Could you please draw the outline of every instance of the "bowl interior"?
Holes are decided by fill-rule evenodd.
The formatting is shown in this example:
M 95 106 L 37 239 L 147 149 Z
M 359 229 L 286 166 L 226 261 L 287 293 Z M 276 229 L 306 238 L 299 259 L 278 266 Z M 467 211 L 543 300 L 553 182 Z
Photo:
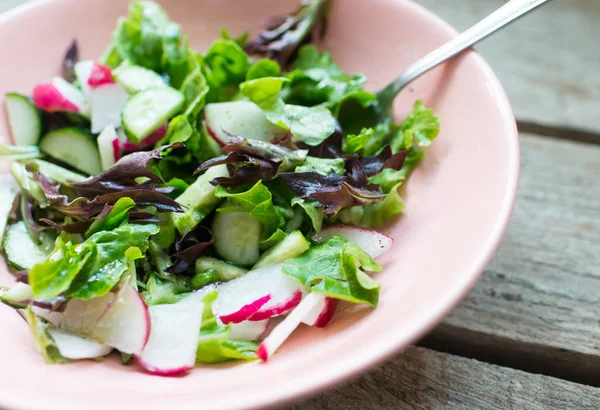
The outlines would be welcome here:
M 101 363 L 83 362 L 70 365 L 46 365 L 35 349 L 27 325 L 9 308 L 0 306 L 0 324 L 4 330 L 0 343 L 0 362 L 7 371 L 0 372 L 0 408 L 46 408 L 49 404 L 65 409 L 121 407 L 166 408 L 252 407 L 276 403 L 321 388 L 384 358 L 434 325 L 469 289 L 495 249 L 506 224 L 514 200 L 518 170 L 518 141 L 510 106 L 494 74 L 477 54 L 470 52 L 425 75 L 401 94 L 395 106 L 398 117 L 405 115 L 416 99 L 421 99 L 441 117 L 442 131 L 403 191 L 406 204 L 405 215 L 386 229 L 395 239 L 395 246 L 381 261 L 385 270 L 375 276 L 382 286 L 380 305 L 376 310 L 356 306 L 344 310 L 327 329 L 300 328 L 268 364 L 256 363 L 199 367 L 183 378 L 163 378 L 143 374 L 137 366 L 121 366 L 116 356 Z M 118 17 L 127 13 L 127 0 L 82 1 L 74 0 L 46 0 L 0 17 L 0 55 L 3 60 L 0 93 L 15 91 L 29 94 L 35 84 L 59 73 L 62 54 L 72 38 L 77 37 L 84 58 L 97 58 L 107 44 Z M 324 46 L 345 71 L 367 73 L 370 89 L 381 87 L 414 61 L 455 35 L 453 30 L 435 16 L 406 0 L 346 0 L 334 2 Z M 173 19 L 183 25 L 195 49 L 203 50 L 217 37 L 222 26 L 234 34 L 263 27 L 267 17 L 294 9 L 298 0 L 162 0 L 163 5 Z M 9 139 L 5 115 L 0 115 L 0 139 Z M 0 267 L 0 285 L 13 283 L 4 266 Z

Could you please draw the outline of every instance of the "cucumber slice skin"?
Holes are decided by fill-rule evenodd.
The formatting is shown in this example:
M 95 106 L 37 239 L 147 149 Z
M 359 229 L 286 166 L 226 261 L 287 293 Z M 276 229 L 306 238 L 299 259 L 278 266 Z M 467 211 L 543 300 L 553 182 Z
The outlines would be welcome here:
M 34 241 L 30 236 L 24 222 L 22 221 L 10 226 L 6 234 L 3 245 L 8 262 L 17 269 L 29 270 L 35 265 L 46 260 L 47 255 Z
M 184 104 L 185 99 L 182 93 L 170 87 L 156 87 L 147 89 L 130 97 L 123 110 L 122 118 L 123 126 L 130 140 L 135 143 L 139 143 L 181 110 Z
M 222 258 L 234 264 L 242 266 L 251 266 L 255 264 L 260 257 L 259 245 L 263 232 L 263 228 L 261 222 L 247 212 L 217 212 L 213 220 L 212 226 L 211 230 L 216 240 L 215 245 L 215 249 Z
M 309 249 L 310 243 L 302 234 L 300 231 L 294 231 L 289 234 L 284 239 L 262 254 L 261 256 L 253 268 L 254 269 L 267 265 L 281 263 L 286 261 L 291 258 L 298 256 L 302 254 Z
M 99 153 L 97 145 L 92 136 L 81 129 L 77 128 L 63 128 L 49 132 L 43 137 L 40 143 L 40 148 L 44 153 L 77 169 L 89 175 L 95 175 L 102 172 L 102 167 Z
M 16 93 L 6 93 L 5 100 L 8 116 L 8 120 L 14 144 L 20 146 L 24 146 L 37 145 L 42 133 L 42 120 L 40 112 L 29 98 L 23 95 Z
M 201 256 L 196 260 L 195 267 L 196 273 L 201 273 L 206 271 L 212 269 L 216 272 L 222 281 L 230 281 L 245 274 L 249 271 L 216 258 Z
M 71 182 L 81 182 L 86 181 L 90 177 L 79 174 L 67 169 L 52 163 L 39 159 L 37 159 L 26 162 L 37 165 L 39 171 L 54 180 L 61 183 L 65 184 Z
M 122 63 L 113 73 L 116 80 L 125 90 L 131 94 L 143 91 L 149 88 L 162 88 L 168 86 L 160 75 L 153 71 L 140 66 L 131 65 L 128 63 Z
M 209 182 L 215 178 L 229 175 L 227 169 L 226 165 L 219 165 L 209 169 L 202 175 L 175 200 L 184 207 L 185 213 L 171 213 L 175 227 L 182 236 L 188 233 L 200 223 L 222 200 L 214 195 L 216 188 Z

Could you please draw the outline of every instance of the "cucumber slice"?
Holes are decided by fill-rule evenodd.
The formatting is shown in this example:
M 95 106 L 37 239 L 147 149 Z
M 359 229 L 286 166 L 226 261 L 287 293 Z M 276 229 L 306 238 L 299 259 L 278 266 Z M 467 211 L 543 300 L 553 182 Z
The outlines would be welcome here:
M 47 256 L 46 252 L 36 244 L 29 234 L 24 221 L 19 222 L 10 226 L 6 234 L 3 246 L 9 263 L 18 269 L 27 270 L 31 269 L 33 266 L 46 260 Z
M 64 128 L 56 130 L 50 132 L 43 137 L 40 144 L 40 149 L 48 155 L 90 175 L 95 175 L 102 172 L 102 167 L 99 153 L 97 145 L 92 136 L 80 129 L 76 128 Z
M 76 182 L 81 182 L 86 181 L 89 177 L 74 172 L 62 167 L 46 161 L 37 159 L 37 160 L 28 161 L 27 164 L 35 164 L 40 172 L 45 175 L 56 181 L 61 183 Z
M 20 146 L 29 146 L 38 144 L 42 130 L 42 125 L 41 116 L 38 110 L 30 99 L 23 95 L 16 93 L 7 93 L 5 96 L 6 105 L 11 133 L 13 137 L 14 144 Z
M 216 240 L 215 244 L 215 248 L 218 254 L 226 260 L 235 264 L 243 266 L 251 266 L 256 263 L 260 256 L 259 247 L 259 243 L 262 237 L 263 229 L 261 222 L 255 217 L 246 212 L 217 212 L 212 223 L 212 232 Z
M 292 231 L 287 237 L 265 252 L 258 260 L 253 269 L 272 264 L 282 263 L 289 259 L 300 255 L 309 249 L 310 243 L 302 234 L 300 231 Z
M 178 113 L 183 106 L 185 100 L 183 94 L 173 88 L 167 87 L 162 87 L 158 88 L 151 88 L 133 95 L 127 102 L 123 110 L 122 118 L 124 127 L 129 137 L 132 142 L 138 143 L 149 135 L 160 126 L 167 122 L 171 117 Z
M 213 210 L 222 199 L 215 197 L 214 193 L 217 188 L 209 183 L 213 178 L 222 177 L 229 174 L 225 165 L 219 165 L 209 169 L 202 175 L 175 200 L 187 210 L 183 213 L 171 213 L 174 223 L 174 225 L 182 236 L 189 232 Z
M 19 282 L 17 283 L 9 290 L 0 297 L 0 301 L 6 304 L 15 308 L 25 308 L 33 298 L 33 294 L 30 285 Z
M 139 92 L 151 88 L 156 88 L 167 87 L 167 85 L 160 75 L 153 71 L 140 66 L 131 65 L 127 62 L 122 62 L 116 70 L 112 71 L 117 82 L 121 84 L 125 90 L 131 94 Z
M 241 276 L 247 273 L 249 271 L 247 269 L 241 268 L 221 260 L 215 258 L 202 256 L 196 260 L 195 267 L 196 273 L 201 273 L 210 270 L 214 270 L 222 281 L 229 281 Z

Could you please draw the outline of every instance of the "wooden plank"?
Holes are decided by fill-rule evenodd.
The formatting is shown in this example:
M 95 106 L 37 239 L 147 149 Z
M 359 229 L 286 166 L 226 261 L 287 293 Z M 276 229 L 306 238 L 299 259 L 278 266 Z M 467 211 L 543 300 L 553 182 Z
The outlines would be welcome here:
M 548 139 L 527 135 L 521 135 L 522 165 L 519 193 L 511 223 L 498 252 L 481 279 L 463 303 L 423 342 L 426 346 L 524 369 L 600 386 L 600 178 L 600 146 Z
M 600 54 L 598 50 L 597 40 L 600 36 L 600 10 L 597 0 L 571 0 L 567 1 L 553 1 L 521 19 L 500 33 L 496 33 L 476 47 L 490 64 L 501 80 L 513 105 L 515 116 L 526 125 L 521 129 L 537 132 L 534 125 L 557 126 L 564 129 L 563 137 L 568 137 L 571 129 L 581 129 L 597 133 L 600 129 L 597 102 L 600 98 Z M 469 27 L 503 4 L 507 0 L 463 0 L 459 1 L 415 0 L 443 18 L 460 31 Z M 595 142 L 600 142 L 598 135 Z M 588 139 L 589 135 L 582 135 Z
M 366 410 L 395 409 L 450 409 L 454 410 L 495 409 L 541 410 L 552 409 L 600 409 L 600 389 L 579 385 L 545 376 L 536 375 L 438 352 L 423 348 L 411 347 L 407 351 L 379 368 L 343 387 L 336 388 L 309 401 L 290 407 L 289 410 L 356 409 Z

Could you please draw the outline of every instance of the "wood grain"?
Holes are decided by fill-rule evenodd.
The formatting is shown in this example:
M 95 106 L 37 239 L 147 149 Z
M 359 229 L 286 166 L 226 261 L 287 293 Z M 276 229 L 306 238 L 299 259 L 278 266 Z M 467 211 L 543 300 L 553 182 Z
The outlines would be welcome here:
M 600 178 L 600 146 L 547 139 L 528 135 L 521 135 L 521 177 L 518 198 L 509 228 L 495 257 L 476 286 L 464 301 L 424 342 L 426 346 L 540 372 L 600 386 Z
M 559 127 L 564 130 L 562 137 L 570 136 L 590 138 L 585 131 L 600 133 L 600 120 L 597 103 L 600 99 L 600 54 L 596 43 L 600 35 L 600 9 L 597 0 L 570 0 L 550 2 L 507 28 L 482 42 L 476 48 L 486 59 L 499 77 L 511 101 L 516 117 L 525 124 L 524 131 L 535 131 L 535 124 Z M 457 1 L 415 0 L 443 18 L 460 31 L 469 27 L 503 4 L 507 0 L 463 0 Z M 600 135 L 594 140 L 600 143 Z M 578 130 L 585 130 L 581 135 Z
M 425 410 L 448 409 L 456 410 L 491 409 L 537 410 L 566 409 L 596 410 L 600 408 L 600 389 L 563 381 L 550 377 L 531 374 L 417 347 L 411 347 L 404 353 L 377 369 L 345 386 L 334 389 L 311 400 L 288 408 L 291 410 L 354 409 L 368 410 L 393 409 L 421 409 Z

